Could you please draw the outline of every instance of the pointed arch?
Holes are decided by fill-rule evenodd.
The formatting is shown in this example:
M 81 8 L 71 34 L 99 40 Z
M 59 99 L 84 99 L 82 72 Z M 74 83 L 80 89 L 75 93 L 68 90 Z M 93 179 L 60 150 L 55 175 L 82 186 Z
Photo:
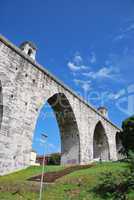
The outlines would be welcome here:
M 115 137 L 116 141 L 116 145 L 117 159 L 119 160 L 123 158 L 122 153 L 121 155 L 122 144 L 120 136 L 120 132 L 117 132 L 116 135 L 116 139 Z
M 94 131 L 93 142 L 93 157 L 94 159 L 109 160 L 110 158 L 109 148 L 108 139 L 104 128 L 101 122 L 99 121 L 96 126 Z
M 53 110 L 56 117 L 59 128 L 61 141 L 61 164 L 79 164 L 80 162 L 80 145 L 79 132 L 75 116 L 72 108 L 66 96 L 62 93 L 57 93 L 49 97 L 47 101 Z

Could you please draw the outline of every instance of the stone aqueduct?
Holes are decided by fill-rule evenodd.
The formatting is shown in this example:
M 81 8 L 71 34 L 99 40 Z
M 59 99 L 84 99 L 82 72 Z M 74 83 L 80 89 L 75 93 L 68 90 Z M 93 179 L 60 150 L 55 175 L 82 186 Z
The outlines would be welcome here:
M 48 102 L 52 107 L 55 112 L 61 135 L 61 145 L 62 155 L 61 164 L 89 164 L 94 158 L 98 158 L 101 156 L 102 160 L 118 160 L 118 155 L 117 151 L 118 145 L 118 141 L 116 141 L 116 134 L 120 129 L 107 119 L 101 112 L 103 109 L 99 111 L 92 107 L 80 97 L 78 96 L 71 90 L 36 62 L 35 59 L 36 48 L 32 43 L 28 42 L 23 43 L 19 49 L 2 36 L 0 36 L 0 175 L 6 174 L 19 169 L 29 166 L 30 162 L 30 155 L 32 144 L 33 135 L 37 119 L 41 109 L 45 102 Z

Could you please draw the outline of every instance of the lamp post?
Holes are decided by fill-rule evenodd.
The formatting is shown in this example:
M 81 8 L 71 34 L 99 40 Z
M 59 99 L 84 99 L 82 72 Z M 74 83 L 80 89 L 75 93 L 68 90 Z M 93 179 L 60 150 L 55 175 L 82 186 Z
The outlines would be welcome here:
M 42 172 L 41 176 L 40 189 L 40 193 L 39 200 L 42 200 L 42 196 L 43 182 L 44 173 L 45 161 L 45 150 L 43 156 L 43 161 Z M 48 136 L 44 134 L 41 135 L 45 142 L 45 140 L 46 140 Z

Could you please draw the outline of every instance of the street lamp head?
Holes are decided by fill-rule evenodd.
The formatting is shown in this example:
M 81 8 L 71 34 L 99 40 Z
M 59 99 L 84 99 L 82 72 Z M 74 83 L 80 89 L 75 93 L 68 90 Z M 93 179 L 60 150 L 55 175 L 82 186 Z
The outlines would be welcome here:
M 41 134 L 41 136 L 43 136 L 45 138 L 49 137 L 45 134 Z

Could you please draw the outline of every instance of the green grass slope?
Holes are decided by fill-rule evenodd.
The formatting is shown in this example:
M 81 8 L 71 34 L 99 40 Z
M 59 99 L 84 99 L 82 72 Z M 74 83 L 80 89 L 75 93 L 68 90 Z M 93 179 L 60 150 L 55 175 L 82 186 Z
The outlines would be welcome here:
M 62 179 L 57 180 L 56 184 L 50 187 L 51 186 L 48 187 L 44 193 L 45 198 L 51 200 L 101 200 L 99 196 L 98 198 L 92 191 L 92 188 L 96 185 L 102 172 L 107 172 L 111 171 L 116 173 L 118 171 L 124 170 L 127 168 L 127 164 L 123 163 L 104 163 L 102 164 L 97 164 L 96 166 L 89 169 L 81 170 L 73 173 L 61 178 Z M 134 200 L 134 195 L 133 197 L 128 200 Z
M 115 162 L 117 163 L 108 163 L 98 164 L 95 166 L 91 168 L 74 172 L 59 179 L 53 184 L 51 185 L 46 185 L 44 186 L 43 197 L 42 199 L 49 200 L 101 200 L 100 197 L 95 196 L 95 195 L 92 191 L 92 189 L 97 183 L 102 172 L 106 172 L 111 171 L 116 173 L 118 171 L 124 170 L 128 167 L 126 163 L 121 163 Z M 2 177 L 0 177 L 0 200 L 37 200 L 39 197 L 39 183 L 28 181 L 27 180 L 28 178 L 41 172 L 41 167 L 30 167 L 30 168 Z M 59 170 L 64 168 L 60 166 L 59 166 L 47 166 L 44 171 L 54 171 Z M 134 200 L 134 194 L 130 192 L 129 200 Z
M 13 173 L 12 174 L 0 177 L 0 200 L 37 200 L 39 197 L 39 193 L 40 183 L 33 182 L 29 181 L 27 181 L 27 179 L 35 175 L 37 175 L 41 173 L 42 171 L 42 167 L 40 166 L 33 166 L 26 169 Z M 62 169 L 65 167 L 59 166 L 45 166 L 45 172 L 57 171 Z

